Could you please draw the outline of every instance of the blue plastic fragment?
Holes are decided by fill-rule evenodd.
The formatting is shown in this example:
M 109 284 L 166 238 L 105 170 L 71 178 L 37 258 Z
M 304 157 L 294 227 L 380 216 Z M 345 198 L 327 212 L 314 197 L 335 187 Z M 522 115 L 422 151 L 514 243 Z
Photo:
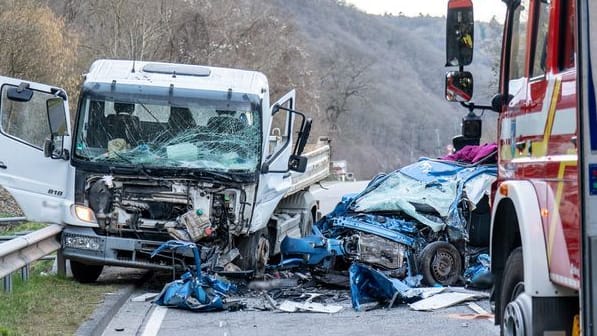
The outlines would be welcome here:
M 356 311 L 360 311 L 362 304 L 373 302 L 386 303 L 403 302 L 409 303 L 417 301 L 421 298 L 421 290 L 410 287 L 398 279 L 390 278 L 381 272 L 371 267 L 357 263 L 353 263 L 349 269 L 349 276 L 351 293 L 352 305 Z
M 236 291 L 236 286 L 226 281 L 218 279 L 214 276 L 201 273 L 201 263 L 199 250 L 195 244 L 186 242 L 172 240 L 161 245 L 152 252 L 152 257 L 164 250 L 191 249 L 193 253 L 195 261 L 195 267 L 183 273 L 180 279 L 166 284 L 163 290 L 153 302 L 159 305 L 184 309 L 198 312 L 215 311 L 224 309 L 224 296 L 229 293 Z
M 472 287 L 482 289 L 486 289 L 491 287 L 493 283 L 492 275 L 490 269 L 490 255 L 484 253 L 477 256 L 476 263 L 472 265 L 466 269 L 463 275 L 465 279 L 466 285 Z
M 344 248 L 341 240 L 326 238 L 321 235 L 312 235 L 301 238 L 294 238 L 286 236 L 281 243 L 280 248 L 283 260 L 279 266 L 287 266 L 296 264 L 300 265 L 299 260 L 304 264 L 309 265 L 315 265 L 319 264 L 327 258 L 335 256 L 340 256 L 344 255 Z

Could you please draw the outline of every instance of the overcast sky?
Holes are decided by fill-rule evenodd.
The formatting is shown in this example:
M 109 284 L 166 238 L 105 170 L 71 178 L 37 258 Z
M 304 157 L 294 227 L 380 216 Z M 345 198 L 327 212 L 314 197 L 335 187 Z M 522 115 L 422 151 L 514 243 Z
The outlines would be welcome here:
M 447 6 L 447 0 L 354 0 L 344 0 L 348 3 L 352 4 L 368 13 L 375 14 L 383 14 L 387 12 L 397 15 L 401 12 L 405 15 L 410 16 L 417 16 L 419 13 L 428 14 L 432 16 L 442 16 L 446 14 Z M 505 13 L 505 4 L 500 0 L 473 0 L 474 6 L 474 12 L 475 20 L 489 21 L 492 16 L 495 15 L 502 24 Z

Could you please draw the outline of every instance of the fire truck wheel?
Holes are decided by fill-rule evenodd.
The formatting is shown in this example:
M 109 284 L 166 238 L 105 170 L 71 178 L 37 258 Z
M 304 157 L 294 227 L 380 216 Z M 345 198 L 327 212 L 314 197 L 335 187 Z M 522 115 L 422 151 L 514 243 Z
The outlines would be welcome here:
M 81 283 L 92 283 L 96 281 L 99 277 L 103 269 L 103 265 L 86 264 L 78 261 L 70 260 L 70 265 L 73 276 L 75 280 Z
M 500 293 L 500 310 L 502 318 L 500 325 L 501 335 L 523 335 L 524 331 L 524 326 L 525 314 L 529 314 L 524 310 L 525 305 L 520 305 L 517 299 L 520 295 L 524 293 L 524 282 L 523 261 L 522 248 L 518 247 L 512 251 L 507 260 L 503 276 L 503 280 Z
M 455 284 L 460 279 L 462 272 L 462 262 L 460 254 L 454 245 L 444 241 L 438 241 L 428 244 L 422 251 L 419 258 L 419 269 L 423 276 L 423 280 L 430 286 L 441 285 L 446 286 Z

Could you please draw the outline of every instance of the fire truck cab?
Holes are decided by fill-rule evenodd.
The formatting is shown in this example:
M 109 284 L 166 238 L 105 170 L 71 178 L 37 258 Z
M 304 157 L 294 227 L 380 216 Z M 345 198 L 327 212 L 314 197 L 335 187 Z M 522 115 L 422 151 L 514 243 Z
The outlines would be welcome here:
M 580 2 L 584 6 L 590 1 L 564 0 L 503 0 L 507 10 L 504 25 L 499 75 L 499 91 L 487 107 L 498 113 L 498 176 L 492 197 L 491 252 L 491 265 L 494 282 L 492 300 L 495 304 L 495 322 L 501 325 L 502 335 L 568 335 L 579 332 L 578 326 L 580 306 L 579 295 L 581 283 L 581 216 L 578 160 L 579 150 L 578 106 L 578 63 L 577 10 Z M 473 75 L 464 71 L 464 67 L 472 62 L 474 28 L 472 0 L 450 0 L 448 4 L 446 65 L 459 68 L 446 74 L 446 99 L 460 103 L 471 110 L 476 108 L 470 101 L 473 94 Z

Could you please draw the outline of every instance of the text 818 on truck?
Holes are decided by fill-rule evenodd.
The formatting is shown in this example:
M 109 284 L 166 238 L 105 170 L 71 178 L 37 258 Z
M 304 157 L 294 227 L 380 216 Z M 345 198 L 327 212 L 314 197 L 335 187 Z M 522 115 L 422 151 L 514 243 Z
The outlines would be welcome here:
M 310 232 L 317 205 L 307 188 L 329 174 L 329 142 L 321 138 L 317 145 L 306 145 L 312 121 L 294 109 L 295 97 L 294 90 L 270 106 L 268 81 L 262 73 L 252 71 L 178 64 L 108 60 L 98 60 L 92 64 L 83 84 L 73 127 L 68 114 L 67 95 L 63 90 L 45 85 L 1 77 L 0 183 L 16 200 L 29 220 L 65 224 L 62 236 L 62 254 L 71 261 L 73 276 L 82 283 L 95 281 L 105 265 L 160 269 L 172 268 L 171 254 L 150 258 L 151 252 L 169 238 L 197 242 L 204 250 L 203 256 L 213 256 L 214 267 L 236 265 L 229 271 L 252 270 L 262 271 L 270 255 L 278 254 L 280 242 L 286 235 L 298 237 Z

